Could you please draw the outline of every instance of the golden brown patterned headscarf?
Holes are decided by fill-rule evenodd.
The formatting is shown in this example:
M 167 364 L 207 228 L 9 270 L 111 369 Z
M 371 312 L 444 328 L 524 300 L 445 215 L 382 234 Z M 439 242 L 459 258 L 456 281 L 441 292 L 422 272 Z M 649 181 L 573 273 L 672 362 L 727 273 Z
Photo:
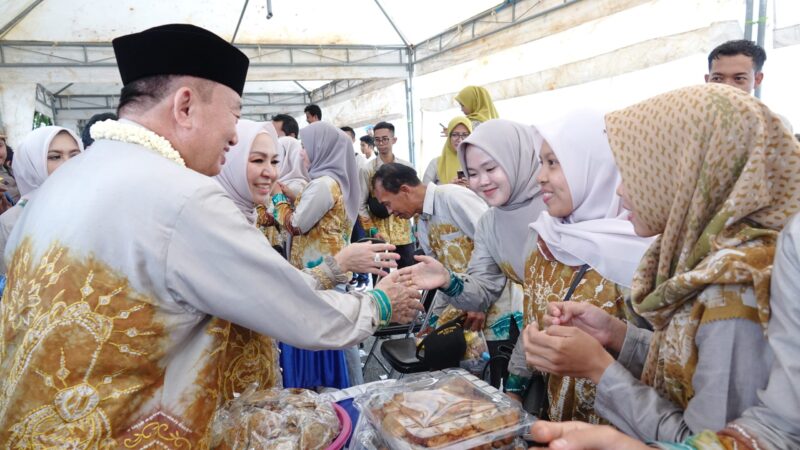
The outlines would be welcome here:
M 766 326 L 769 316 L 769 284 L 776 237 L 789 218 L 800 209 L 800 147 L 778 117 L 756 98 L 727 85 L 708 84 L 671 91 L 606 116 L 607 134 L 627 192 L 639 217 L 651 230 L 664 230 L 645 254 L 633 281 L 632 296 L 635 310 L 653 324 L 655 330 L 642 379 L 684 407 L 692 395 L 691 380 L 697 355 L 693 343 L 699 324 L 709 319 L 697 311 L 714 309 L 714 319 L 747 318 Z M 722 292 L 714 305 L 694 305 L 697 295 L 714 284 L 723 290 L 752 285 L 758 306 L 758 311 L 743 312 L 741 297 Z M 689 349 L 675 343 L 692 343 Z

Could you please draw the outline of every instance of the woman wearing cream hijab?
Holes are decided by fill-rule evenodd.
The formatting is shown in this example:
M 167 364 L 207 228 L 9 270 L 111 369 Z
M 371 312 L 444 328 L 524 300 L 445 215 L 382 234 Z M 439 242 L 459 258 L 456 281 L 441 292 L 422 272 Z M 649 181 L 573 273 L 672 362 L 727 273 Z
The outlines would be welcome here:
M 552 304 L 542 332 L 532 328 L 525 332 L 528 362 L 549 372 L 589 378 L 598 385 L 595 410 L 625 433 L 644 440 L 680 441 L 705 429 L 719 430 L 758 402 L 757 393 L 765 388 L 774 356 L 764 333 L 771 314 L 770 281 L 777 234 L 800 208 L 800 149 L 774 113 L 752 96 L 728 86 L 709 84 L 670 92 L 607 115 L 606 130 L 623 182 L 620 192 L 635 229 L 640 236 L 658 236 L 646 252 L 632 281 L 633 309 L 652 325 L 654 332 L 628 326 L 585 304 Z M 747 443 L 747 435 L 735 429 L 730 433 Z

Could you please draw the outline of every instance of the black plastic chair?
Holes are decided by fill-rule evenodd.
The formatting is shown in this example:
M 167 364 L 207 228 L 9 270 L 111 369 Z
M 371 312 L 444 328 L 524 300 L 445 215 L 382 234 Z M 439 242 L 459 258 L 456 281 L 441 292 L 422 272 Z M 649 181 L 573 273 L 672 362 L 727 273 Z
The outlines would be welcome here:
M 404 343 L 396 344 L 395 341 L 402 341 L 408 338 L 413 343 L 414 339 L 412 335 L 416 334 L 422 329 L 422 325 L 427 322 L 429 316 L 429 312 L 422 322 L 418 319 L 408 324 L 402 324 L 392 323 L 376 331 L 372 336 L 375 338 L 363 364 L 362 368 L 362 372 L 365 376 L 367 367 L 370 360 L 374 358 L 387 375 L 392 375 L 392 368 L 387 367 L 375 353 L 380 342 L 381 344 L 381 354 L 386 358 L 383 347 L 388 345 L 391 349 Z M 426 312 L 430 310 L 436 290 L 423 292 L 422 297 L 422 302 Z M 358 243 L 367 242 L 379 244 L 385 243 L 385 241 L 374 237 L 366 237 L 358 240 Z M 400 357 L 406 354 L 403 352 L 392 351 L 392 355 Z M 411 357 L 416 361 L 415 350 L 415 346 L 411 351 Z M 402 339 L 390 339 L 394 336 L 398 336 L 403 335 Z M 380 280 L 377 277 L 375 284 Z M 403 373 L 413 373 L 411 372 L 400 372 Z
M 404 374 L 418 373 L 428 370 L 416 356 L 416 338 L 414 335 L 421 329 L 423 325 L 428 323 L 432 310 L 432 306 L 437 290 L 433 290 L 424 292 L 423 301 L 426 311 L 423 321 L 418 325 L 415 324 L 414 330 L 409 329 L 405 337 L 398 339 L 392 339 L 384 341 L 381 346 L 381 354 L 394 371 Z

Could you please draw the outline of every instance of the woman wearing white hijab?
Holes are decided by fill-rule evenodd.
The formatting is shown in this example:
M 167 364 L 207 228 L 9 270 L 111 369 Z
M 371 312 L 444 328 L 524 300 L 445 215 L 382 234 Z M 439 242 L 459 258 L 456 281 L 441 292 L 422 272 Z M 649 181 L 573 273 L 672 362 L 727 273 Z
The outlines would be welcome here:
M 237 123 L 238 143 L 229 150 L 220 174 L 215 177 L 242 213 L 254 224 L 256 206 L 265 202 L 278 175 L 280 147 L 275 129 L 271 123 L 255 122 L 243 119 Z M 274 343 L 269 337 L 260 335 L 242 327 L 225 323 L 230 326 L 228 352 L 233 356 L 227 359 L 234 363 L 224 371 L 231 374 L 225 390 L 226 400 L 232 398 L 233 392 L 242 392 L 249 384 L 256 382 L 262 387 L 278 386 L 282 383 Z M 375 255 L 394 248 L 390 245 L 368 244 L 355 244 L 325 259 L 323 263 L 313 269 L 303 269 L 312 277 L 306 280 L 315 289 L 326 289 L 349 280 L 348 270 L 378 271 L 383 267 L 388 267 L 393 264 L 389 262 L 375 262 Z M 298 382 L 293 370 L 301 365 L 289 362 L 283 366 L 287 386 L 296 386 Z M 313 352 L 299 351 L 303 355 L 322 355 L 341 352 Z M 282 361 L 293 356 L 292 349 L 280 356 Z M 387 254 L 388 258 L 400 258 L 395 254 Z M 353 295 L 371 295 L 366 292 Z
M 299 140 L 290 136 L 283 136 L 278 138 L 278 185 L 291 204 L 310 182 L 306 161 L 306 157 Z M 291 248 L 292 236 L 274 220 L 274 207 L 270 201 L 265 204 L 257 204 L 258 223 L 259 227 L 276 250 L 282 253 L 287 259 Z
M 279 139 L 273 125 L 268 122 L 258 122 L 242 119 L 237 124 L 238 143 L 229 150 L 220 174 L 215 177 L 250 223 L 255 223 L 257 206 L 266 202 L 278 175 L 280 164 L 280 150 Z M 313 286 L 318 289 L 329 289 L 342 282 L 347 281 L 347 272 L 355 270 L 385 275 L 381 270 L 394 267 L 393 260 L 400 257 L 396 254 L 383 252 L 394 250 L 393 246 L 386 244 L 366 244 L 349 245 L 325 260 L 318 270 L 303 269 L 315 279 Z M 381 256 L 381 261 L 375 262 L 375 255 Z
M 34 130 L 25 137 L 16 151 L 12 166 L 21 197 L 20 201 L 13 207 L 0 216 L 0 250 L 4 253 L 6 242 L 24 207 L 34 197 L 35 192 L 60 165 L 83 151 L 82 143 L 75 133 L 65 128 L 56 126 L 46 126 Z M 4 256 L 0 261 L 0 269 L 4 275 L 6 269 Z
M 250 223 L 255 223 L 255 205 L 264 202 L 270 190 L 260 194 L 259 190 L 271 187 L 278 162 L 277 152 L 279 147 L 275 130 L 271 123 L 263 122 L 258 122 L 242 119 L 237 124 L 238 143 L 226 155 L 226 161 L 216 179 L 227 192 L 235 204 L 246 217 Z M 250 162 L 259 161 L 259 167 L 263 167 L 262 162 L 271 167 L 268 175 L 261 180 L 254 174 L 250 174 Z
M 625 318 L 625 299 L 637 267 L 652 239 L 637 236 L 616 191 L 621 179 L 604 132 L 605 125 L 603 112 L 579 109 L 553 122 L 535 126 L 540 136 L 536 143 L 542 166 L 538 178 L 547 208 L 530 227 L 538 233 L 538 251 L 527 261 L 525 273 L 525 323 L 532 327 L 542 323 L 550 302 L 563 300 L 571 290 L 570 302 L 588 302 L 617 317 Z M 549 419 L 555 421 L 576 420 L 598 424 L 602 418 L 594 411 L 595 387 L 589 380 L 550 375 L 548 381 Z M 532 375 L 523 367 L 515 367 L 514 374 L 524 380 Z M 524 359 L 524 349 L 520 342 L 515 349 L 515 355 Z
M 226 161 L 218 175 L 214 177 L 226 191 L 237 207 L 251 224 L 255 224 L 256 215 L 255 204 L 264 202 L 277 175 L 277 151 L 279 147 L 275 130 L 272 124 L 241 119 L 237 124 L 238 143 L 230 149 L 226 156 Z M 281 387 L 282 381 L 279 366 L 277 344 L 268 336 L 262 335 L 244 327 L 220 320 L 218 327 L 224 329 L 227 336 L 226 359 L 229 363 L 224 369 L 226 378 L 223 401 L 231 400 L 236 393 L 242 393 L 251 383 L 257 383 L 260 388 Z

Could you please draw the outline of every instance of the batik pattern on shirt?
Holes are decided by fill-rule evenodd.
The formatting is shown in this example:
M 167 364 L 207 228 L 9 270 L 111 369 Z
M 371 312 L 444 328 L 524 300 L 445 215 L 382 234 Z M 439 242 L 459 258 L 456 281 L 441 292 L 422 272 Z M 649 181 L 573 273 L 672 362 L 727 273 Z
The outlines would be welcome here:
M 397 217 L 391 215 L 386 218 L 378 218 L 370 213 L 368 207 L 364 203 L 359 211 L 359 219 L 364 229 L 368 232 L 372 228 L 377 228 L 380 233 L 393 245 L 406 245 L 412 243 L 413 239 L 410 220 Z M 361 177 L 362 193 L 365 202 L 370 195 L 373 195 L 372 188 L 372 179 L 377 170 L 383 163 L 380 156 L 376 156 L 373 160 L 369 161 L 367 166 L 361 168 L 360 173 Z M 413 168 L 412 164 L 395 157 L 393 161 L 395 163 L 403 164 L 409 167 Z
M 269 241 L 272 246 L 284 246 L 286 241 L 286 235 L 274 219 L 272 212 L 265 205 L 256 205 L 256 211 L 257 215 L 256 224 L 259 229 Z
M 524 291 L 524 302 L 525 324 L 537 323 L 541 324 L 549 303 L 563 301 L 577 273 L 577 268 L 567 266 L 555 260 L 549 260 L 537 251 L 531 255 L 526 265 Z M 549 419 L 555 421 L 565 421 L 576 420 L 595 424 L 603 422 L 594 409 L 596 387 L 589 379 L 557 376 L 550 373 L 548 383 Z M 614 283 L 605 279 L 597 272 L 590 269 L 585 273 L 569 301 L 590 303 L 617 317 L 624 317 L 624 298 L 622 289 Z
M 208 350 L 196 364 L 195 382 L 178 404 L 162 405 L 160 399 L 165 373 L 161 360 L 170 352 L 169 312 L 163 311 L 153 299 L 135 292 L 124 278 L 99 261 L 90 258 L 74 259 L 65 248 L 54 245 L 37 260 L 32 260 L 31 242 L 27 239 L 17 249 L 12 259 L 8 287 L 3 298 L 2 325 L 2 390 L 0 394 L 0 440 L 10 448 L 137 448 L 156 443 L 173 448 L 188 448 L 207 439 L 208 427 L 224 386 L 241 386 L 228 380 L 244 379 L 240 373 L 242 364 L 229 364 L 226 353 L 230 323 L 217 319 L 210 320 L 206 328 Z M 269 364 L 263 364 L 266 373 L 275 373 Z M 218 367 L 229 367 L 229 372 L 221 373 Z
M 225 359 L 227 364 L 222 377 L 223 401 L 234 399 L 234 394 L 241 393 L 254 383 L 262 389 L 282 386 L 279 368 L 277 343 L 271 338 L 234 324 L 228 323 L 229 327 Z
M 474 247 L 474 242 L 466 236 L 453 225 L 444 223 L 430 225 L 429 234 L 430 245 L 436 259 L 440 261 L 446 267 L 456 273 L 465 273 Z M 486 339 L 492 341 L 509 339 L 510 326 L 512 318 L 521 323 L 521 312 L 511 311 L 511 298 L 515 293 L 515 286 L 508 284 L 499 299 L 492 304 L 486 314 L 486 325 L 483 331 Z
M 321 264 L 325 256 L 334 256 L 349 243 L 353 225 L 348 222 L 341 191 L 338 183 L 330 183 L 330 194 L 334 200 L 334 205 L 307 233 L 293 236 L 290 263 L 300 269 L 313 268 Z M 299 205 L 302 200 L 302 192 L 294 204 Z
M 490 308 L 487 314 L 487 320 L 490 320 L 488 329 L 486 333 L 487 340 L 506 340 L 511 338 L 511 322 L 513 319 L 519 331 L 522 331 L 524 322 L 524 315 L 522 311 L 524 294 L 523 287 L 523 283 L 511 268 L 511 263 L 501 262 L 498 266 L 503 274 L 507 277 L 507 282 L 498 300 Z
M 390 215 L 390 216 L 384 219 L 373 216 L 371 216 L 372 225 L 393 245 L 406 245 L 413 242 L 411 230 L 411 224 L 409 220 Z

